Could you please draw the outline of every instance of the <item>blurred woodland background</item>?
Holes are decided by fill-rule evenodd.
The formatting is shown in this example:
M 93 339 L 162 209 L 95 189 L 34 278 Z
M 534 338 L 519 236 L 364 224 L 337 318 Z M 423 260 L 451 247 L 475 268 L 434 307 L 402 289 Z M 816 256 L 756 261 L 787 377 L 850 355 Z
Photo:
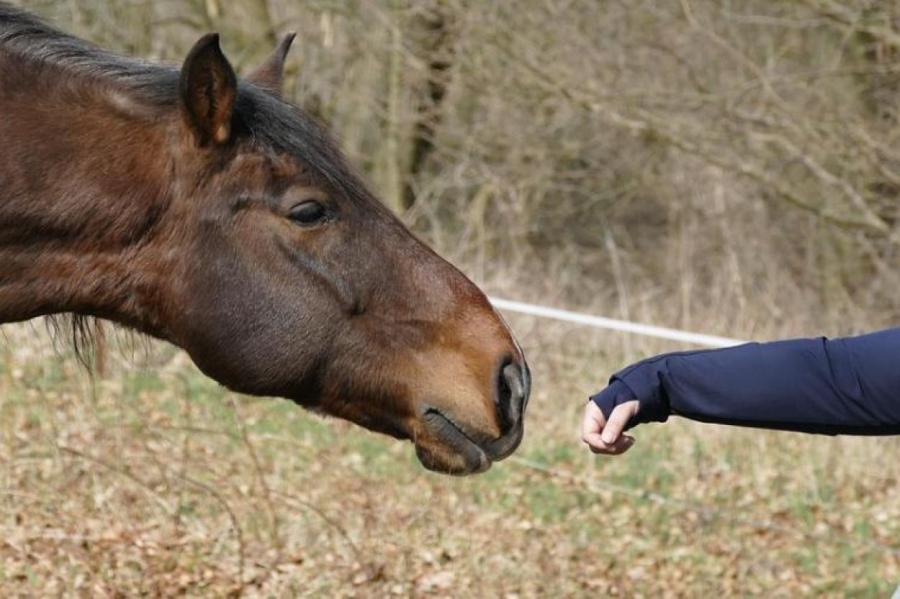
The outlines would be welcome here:
M 615 317 L 741 338 L 852 333 L 900 324 L 900 3 L 894 0 L 636 1 L 314 0 L 19 0 L 67 31 L 122 53 L 178 64 L 200 34 L 217 30 L 236 69 L 245 73 L 270 52 L 281 33 L 297 30 L 285 95 L 325 122 L 350 158 L 389 205 L 420 235 L 493 294 Z M 499 464 L 488 476 L 460 482 L 426 475 L 413 463 L 411 448 L 271 402 L 238 398 L 207 382 L 172 348 L 149 346 L 136 357 L 117 358 L 92 380 L 64 349 L 55 351 L 42 327 L 7 327 L 0 341 L 0 457 L 7 496 L 0 539 L 0 582 L 35 592 L 201 594 L 487 595 L 684 594 L 885 594 L 900 581 L 900 447 L 896 440 L 827 439 L 674 423 L 638 431 L 639 446 L 620 460 L 598 461 L 577 447 L 577 422 L 583 399 L 624 363 L 674 346 L 510 315 L 536 370 L 536 394 L 519 465 Z

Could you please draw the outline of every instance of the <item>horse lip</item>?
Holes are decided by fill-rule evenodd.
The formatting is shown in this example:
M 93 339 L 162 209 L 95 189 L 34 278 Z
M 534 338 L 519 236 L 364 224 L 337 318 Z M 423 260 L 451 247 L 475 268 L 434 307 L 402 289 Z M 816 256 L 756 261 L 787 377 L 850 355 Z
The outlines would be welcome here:
M 491 466 L 492 459 L 481 445 L 475 441 L 456 423 L 439 409 L 432 407 L 426 407 L 422 413 L 422 419 L 428 429 L 437 437 L 447 445 L 462 455 L 468 468 L 463 472 L 453 472 L 453 474 L 473 474 L 485 471 Z M 427 469 L 440 470 L 440 468 L 432 468 L 430 464 L 423 461 Z
M 524 437 L 524 427 L 523 420 L 520 420 L 514 434 L 508 433 L 504 436 L 490 442 L 482 447 L 490 457 L 495 461 L 499 461 L 504 459 L 516 451 Z

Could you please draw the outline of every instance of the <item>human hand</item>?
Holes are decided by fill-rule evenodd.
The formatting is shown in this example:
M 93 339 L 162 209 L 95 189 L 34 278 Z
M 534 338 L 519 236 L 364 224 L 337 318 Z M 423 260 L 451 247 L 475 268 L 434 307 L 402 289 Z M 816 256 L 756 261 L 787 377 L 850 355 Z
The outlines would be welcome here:
M 628 423 L 639 411 L 639 400 L 632 400 L 621 403 L 615 406 L 607 420 L 600 408 L 593 400 L 589 400 L 585 408 L 582 426 L 582 439 L 594 454 L 618 455 L 623 453 L 632 447 L 636 438 L 622 433 Z

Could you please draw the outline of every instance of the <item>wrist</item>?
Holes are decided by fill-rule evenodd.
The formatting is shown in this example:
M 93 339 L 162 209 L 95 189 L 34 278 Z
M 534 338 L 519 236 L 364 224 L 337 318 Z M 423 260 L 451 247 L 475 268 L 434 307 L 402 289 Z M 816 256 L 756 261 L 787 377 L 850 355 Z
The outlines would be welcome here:
M 611 413 L 617 406 L 627 402 L 636 400 L 637 398 L 630 388 L 622 381 L 614 378 L 607 387 L 598 393 L 590 397 L 590 401 L 593 401 L 603 413 L 605 419 L 609 420 Z

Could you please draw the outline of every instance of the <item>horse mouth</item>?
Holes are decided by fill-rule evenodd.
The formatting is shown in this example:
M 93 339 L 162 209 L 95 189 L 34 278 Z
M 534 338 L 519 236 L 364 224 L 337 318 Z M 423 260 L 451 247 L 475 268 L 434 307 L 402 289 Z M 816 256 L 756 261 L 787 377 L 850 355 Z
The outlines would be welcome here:
M 425 468 L 440 473 L 456 475 L 463 475 L 480 473 L 490 468 L 492 461 L 484 449 L 477 443 L 458 425 L 438 409 L 430 407 L 424 410 L 422 420 L 426 428 L 440 444 L 440 449 L 436 451 L 430 444 L 416 443 L 416 453 L 419 460 Z

